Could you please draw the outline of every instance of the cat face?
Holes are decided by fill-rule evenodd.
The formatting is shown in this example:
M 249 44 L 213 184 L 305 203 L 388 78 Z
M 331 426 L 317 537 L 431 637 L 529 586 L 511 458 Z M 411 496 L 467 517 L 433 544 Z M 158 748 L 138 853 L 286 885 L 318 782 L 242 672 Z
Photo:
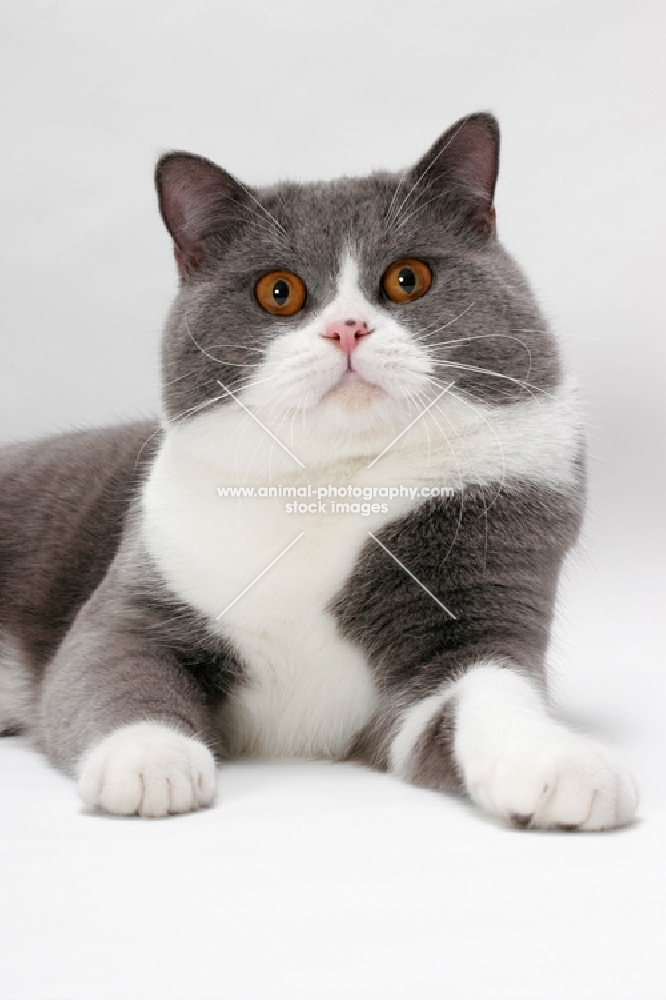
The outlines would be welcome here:
M 172 237 L 182 285 L 167 324 L 163 351 L 166 413 L 170 421 L 192 421 L 207 411 L 217 412 L 246 405 L 272 428 L 296 421 L 318 440 L 361 438 L 395 432 L 447 386 L 473 400 L 502 405 L 555 386 L 560 375 L 555 347 L 521 273 L 496 239 L 493 200 L 498 163 L 498 129 L 491 115 L 474 115 L 460 121 L 441 137 L 417 165 L 401 175 L 384 173 L 315 184 L 285 183 L 252 192 L 208 160 L 176 152 L 161 159 L 156 174 L 162 214 Z

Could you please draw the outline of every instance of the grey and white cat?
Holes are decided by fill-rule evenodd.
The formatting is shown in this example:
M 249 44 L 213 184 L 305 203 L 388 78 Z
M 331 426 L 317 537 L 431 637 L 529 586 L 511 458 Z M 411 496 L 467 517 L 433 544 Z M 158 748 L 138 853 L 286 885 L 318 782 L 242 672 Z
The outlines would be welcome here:
M 242 755 L 327 757 L 361 761 L 424 786 L 466 792 L 481 808 L 519 826 L 600 829 L 626 824 L 638 804 L 633 780 L 611 752 L 548 715 L 543 671 L 559 570 L 578 533 L 584 504 L 584 448 L 574 389 L 562 369 L 556 345 L 521 272 L 496 238 L 493 199 L 498 167 L 499 127 L 489 114 L 474 114 L 453 125 L 414 167 L 403 172 L 251 190 L 204 158 L 175 152 L 159 160 L 156 177 L 161 213 L 173 240 L 181 282 L 163 341 L 164 416 L 160 425 L 139 424 L 82 432 L 4 448 L 0 455 L 0 730 L 28 732 L 56 765 L 77 776 L 83 801 L 111 813 L 162 816 L 211 804 L 216 790 L 216 760 Z M 320 499 L 329 486 L 341 490 L 337 499 Z

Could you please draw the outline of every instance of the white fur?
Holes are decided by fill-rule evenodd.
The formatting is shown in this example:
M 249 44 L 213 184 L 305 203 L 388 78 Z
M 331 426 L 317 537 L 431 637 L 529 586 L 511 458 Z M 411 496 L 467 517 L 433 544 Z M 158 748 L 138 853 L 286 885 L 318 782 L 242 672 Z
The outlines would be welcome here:
M 497 664 L 487 663 L 470 670 L 452 688 L 458 708 L 453 750 L 469 795 L 482 809 L 507 819 L 519 817 L 536 827 L 574 827 L 584 830 L 598 830 L 624 825 L 634 817 L 637 806 L 637 793 L 632 777 L 610 751 L 593 740 L 570 731 L 547 715 L 540 696 L 530 683 L 515 671 Z
M 327 471 L 326 466 L 351 461 L 359 468 L 380 453 L 457 376 L 454 367 L 443 381 L 433 382 L 435 371 L 429 353 L 405 326 L 365 298 L 358 286 L 357 264 L 348 252 L 341 261 L 336 297 L 320 313 L 299 326 L 273 337 L 264 359 L 237 397 L 311 470 Z M 494 482 L 515 478 L 561 486 L 573 482 L 573 462 L 580 443 L 580 423 L 575 388 L 568 380 L 551 393 L 534 393 L 515 405 L 495 406 L 474 402 L 456 391 L 455 385 L 389 451 L 406 475 L 415 472 L 419 478 L 444 474 L 451 485 L 459 487 L 472 482 Z M 191 455 L 247 483 L 293 472 L 298 464 L 237 404 L 229 403 L 203 411 L 178 429 Z M 373 332 L 362 338 L 352 356 L 353 367 L 366 383 L 348 385 L 344 379 L 348 358 L 332 341 L 321 336 L 329 323 L 351 317 L 366 323 Z M 218 386 L 210 400 L 225 399 L 225 391 Z
M 216 785 L 215 763 L 212 755 L 204 744 L 165 725 L 151 722 L 141 722 L 117 729 L 99 743 L 84 759 L 80 767 L 79 792 L 85 803 L 111 813 L 126 815 L 138 814 L 148 817 L 158 817 L 190 811 L 211 804 L 214 798 Z
M 248 675 L 223 710 L 222 724 L 234 752 L 278 755 L 342 753 L 353 734 L 379 706 L 372 674 L 359 649 L 339 635 L 327 607 L 348 578 L 370 531 L 376 534 L 386 522 L 403 515 L 420 500 L 393 500 L 388 511 L 369 515 L 287 514 L 285 500 L 219 498 L 217 486 L 280 484 L 284 485 L 447 486 L 459 489 L 468 484 L 540 482 L 563 490 L 572 485 L 579 430 L 570 386 L 516 404 L 499 407 L 477 405 L 449 392 L 403 436 L 391 443 L 438 392 L 428 381 L 429 360 L 409 332 L 366 300 L 359 291 L 354 261 L 348 255 L 343 262 L 336 299 L 313 320 L 275 339 L 262 366 L 239 398 L 303 462 L 304 470 L 233 400 L 169 428 L 143 493 L 143 527 L 146 544 L 170 587 L 212 622 L 303 530 L 306 534 L 225 613 L 218 626 L 234 641 Z M 346 368 L 346 355 L 321 335 L 328 322 L 352 317 L 374 329 L 352 354 L 357 371 L 372 384 L 339 385 Z M 368 470 L 367 466 L 389 444 L 388 452 Z M 410 402 L 410 393 L 419 390 L 424 395 Z
M 356 410 L 350 411 L 346 433 L 322 420 L 322 427 L 302 413 L 271 419 L 271 414 L 260 409 L 252 410 L 305 466 L 305 472 L 241 407 L 234 403 L 202 413 L 188 422 L 168 428 L 169 438 L 216 476 L 215 485 L 264 485 L 269 481 L 307 483 L 347 482 L 351 474 L 358 485 L 403 483 L 446 484 L 460 490 L 464 485 L 532 482 L 563 490 L 573 485 L 576 478 L 575 460 L 581 441 L 575 387 L 568 380 L 551 393 L 500 407 L 473 402 L 450 391 L 396 441 L 368 474 L 365 467 L 404 430 L 413 418 L 426 409 L 426 404 L 392 408 L 390 421 L 381 410 L 372 426 L 368 415 L 362 428 L 355 421 Z
M 385 311 L 368 301 L 359 289 L 357 264 L 352 254 L 347 251 L 342 258 L 335 297 L 321 312 L 303 324 L 273 339 L 262 366 L 244 393 L 244 400 L 253 407 L 266 408 L 276 416 L 288 411 L 306 411 L 312 429 L 318 436 L 349 432 L 349 415 L 352 408 L 356 430 L 366 433 L 381 423 L 392 426 L 408 412 L 408 399 L 411 392 L 427 392 L 434 369 L 429 355 L 415 343 L 413 336 Z M 348 318 L 367 323 L 372 333 L 361 340 L 353 353 L 352 362 L 354 369 L 376 389 L 366 387 L 364 398 L 372 398 L 372 407 L 356 404 L 359 394 L 358 386 L 351 393 L 337 384 L 347 369 L 347 356 L 333 342 L 321 336 L 328 323 Z
M 389 756 L 389 765 L 391 770 L 398 775 L 406 779 L 411 778 L 411 768 L 413 752 L 419 739 L 430 723 L 453 696 L 453 685 L 447 681 L 438 691 L 408 707 L 402 714 L 398 730 L 390 745 Z
M 375 519 L 351 516 L 285 514 L 283 501 L 219 498 L 216 491 L 219 473 L 190 460 L 175 439 L 168 439 L 155 465 L 144 496 L 145 528 L 148 545 L 169 584 L 214 623 L 217 617 L 304 529 L 306 533 L 224 616 L 218 625 L 233 641 L 249 674 L 249 682 L 236 689 L 224 709 L 223 727 L 232 752 L 265 755 L 311 755 L 339 753 L 376 707 L 375 685 L 360 650 L 339 635 L 326 607 L 345 581 Z
M 20 729 L 28 724 L 33 698 L 33 687 L 29 670 L 24 663 L 19 650 L 13 642 L 5 639 L 0 642 L 0 732 L 15 729 Z

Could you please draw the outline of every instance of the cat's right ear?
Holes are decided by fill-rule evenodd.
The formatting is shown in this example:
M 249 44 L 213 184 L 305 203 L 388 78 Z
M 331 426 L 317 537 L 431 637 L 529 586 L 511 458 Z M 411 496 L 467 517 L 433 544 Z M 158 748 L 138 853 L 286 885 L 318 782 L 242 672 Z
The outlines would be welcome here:
M 183 152 L 171 152 L 161 157 L 156 166 L 155 181 L 162 218 L 174 242 L 174 252 L 180 275 L 185 279 L 198 271 L 205 261 L 207 245 L 213 235 L 222 234 L 239 219 L 239 209 L 249 198 L 248 192 L 228 173 L 206 158 Z
M 412 191 L 427 190 L 431 198 L 444 195 L 469 228 L 485 238 L 495 233 L 494 194 L 499 166 L 499 146 L 500 136 L 498 122 L 492 114 L 482 112 L 469 115 L 461 119 L 439 138 L 414 169 Z

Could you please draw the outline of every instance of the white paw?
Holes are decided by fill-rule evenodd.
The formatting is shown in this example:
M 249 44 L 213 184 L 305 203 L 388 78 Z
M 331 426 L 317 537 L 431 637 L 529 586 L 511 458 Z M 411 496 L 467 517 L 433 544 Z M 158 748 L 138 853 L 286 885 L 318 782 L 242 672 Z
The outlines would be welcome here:
M 578 735 L 550 720 L 544 719 L 521 725 L 503 740 L 467 753 L 462 765 L 466 785 L 471 798 L 483 808 L 520 826 L 590 830 L 600 830 L 626 825 L 635 815 L 638 802 L 637 789 L 632 777 L 613 753 L 589 738 Z
M 216 787 L 216 770 L 213 756 L 204 744 L 160 723 L 143 722 L 126 726 L 113 732 L 99 743 L 84 760 L 80 771 L 79 792 L 85 803 L 110 813 L 126 815 L 137 814 L 148 817 L 162 817 L 168 814 L 188 812 L 212 804 Z

